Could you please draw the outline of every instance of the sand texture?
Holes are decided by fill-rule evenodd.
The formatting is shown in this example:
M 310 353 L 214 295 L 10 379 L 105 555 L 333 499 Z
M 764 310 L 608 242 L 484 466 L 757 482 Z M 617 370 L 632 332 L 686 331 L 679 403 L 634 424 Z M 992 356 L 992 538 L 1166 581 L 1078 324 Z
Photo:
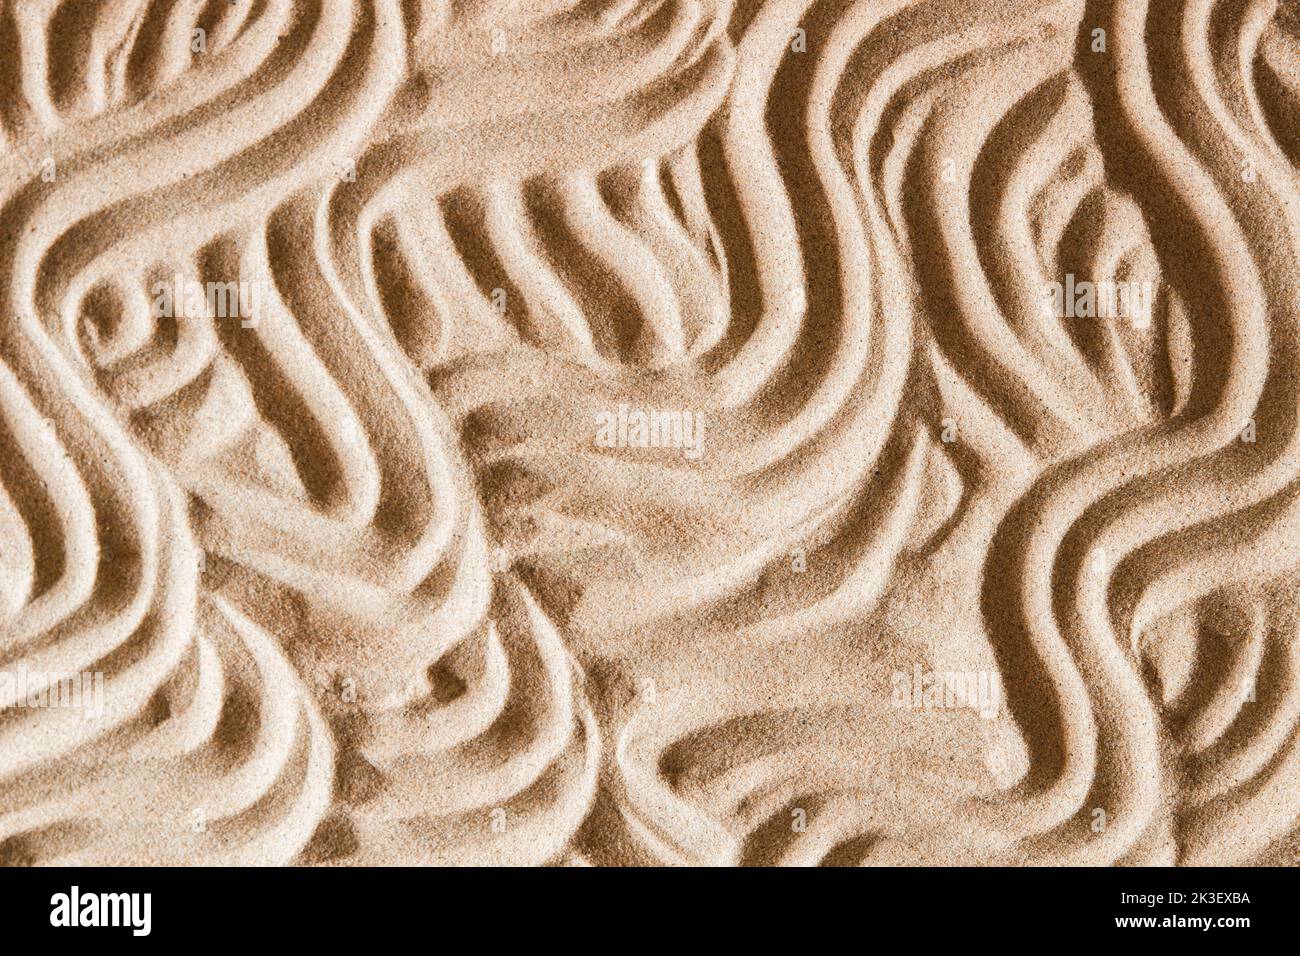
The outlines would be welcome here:
M 9 0 L 0 9 L 0 863 L 387 865 L 1287 864 L 1300 856 L 1300 3 L 1261 0 Z

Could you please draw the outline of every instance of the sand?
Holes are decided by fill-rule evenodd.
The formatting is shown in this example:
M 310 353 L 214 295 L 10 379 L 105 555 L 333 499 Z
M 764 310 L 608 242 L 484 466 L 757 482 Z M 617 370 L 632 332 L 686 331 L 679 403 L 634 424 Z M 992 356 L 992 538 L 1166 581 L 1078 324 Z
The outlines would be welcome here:
M 1300 848 L 1300 11 L 1294 3 L 822 0 L 40 1 L 0 7 L 0 864 L 330 865 L 1297 864 Z

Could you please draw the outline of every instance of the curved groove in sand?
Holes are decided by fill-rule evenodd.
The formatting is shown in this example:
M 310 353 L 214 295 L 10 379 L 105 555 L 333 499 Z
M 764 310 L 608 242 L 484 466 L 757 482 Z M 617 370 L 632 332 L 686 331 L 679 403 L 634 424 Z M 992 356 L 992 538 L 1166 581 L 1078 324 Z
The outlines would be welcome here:
M 1253 863 L 1293 854 L 1300 776 L 1300 325 L 1300 16 L 1275 0 L 1014 0 L 984 5 L 935 0 L 649 0 L 214 4 L 53 0 L 0 10 L 0 655 L 0 673 L 100 673 L 107 689 L 99 716 L 0 700 L 0 863 L 580 863 L 584 864 Z M 1068 276 L 1148 287 L 1146 321 L 1085 321 L 1044 311 L 1044 289 Z M 899 704 L 893 683 L 921 670 L 981 673 L 1001 689 L 990 713 Z M 597 422 L 621 409 L 700 415 L 699 451 L 598 441 Z M 172 282 L 256 287 L 251 312 L 157 315 L 157 288 Z

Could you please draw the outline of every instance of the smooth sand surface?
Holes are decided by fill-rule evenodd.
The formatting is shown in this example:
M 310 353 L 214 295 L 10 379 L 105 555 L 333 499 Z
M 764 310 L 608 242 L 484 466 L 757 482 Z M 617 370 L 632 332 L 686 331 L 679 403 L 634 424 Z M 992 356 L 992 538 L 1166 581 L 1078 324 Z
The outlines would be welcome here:
M 1268 0 L 367 0 L 23 0 L 0 8 L 0 864 L 1287 864 L 1300 855 L 1300 7 Z

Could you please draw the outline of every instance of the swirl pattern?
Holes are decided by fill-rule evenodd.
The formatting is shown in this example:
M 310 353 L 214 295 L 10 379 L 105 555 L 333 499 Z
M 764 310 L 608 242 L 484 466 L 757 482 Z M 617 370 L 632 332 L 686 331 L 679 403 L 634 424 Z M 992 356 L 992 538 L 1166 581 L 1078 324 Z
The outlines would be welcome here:
M 47 0 L 0 4 L 0 796 L 0 864 L 374 864 L 1261 864 L 1300 860 L 1300 11 L 1278 0 L 871 0 L 257 0 Z

